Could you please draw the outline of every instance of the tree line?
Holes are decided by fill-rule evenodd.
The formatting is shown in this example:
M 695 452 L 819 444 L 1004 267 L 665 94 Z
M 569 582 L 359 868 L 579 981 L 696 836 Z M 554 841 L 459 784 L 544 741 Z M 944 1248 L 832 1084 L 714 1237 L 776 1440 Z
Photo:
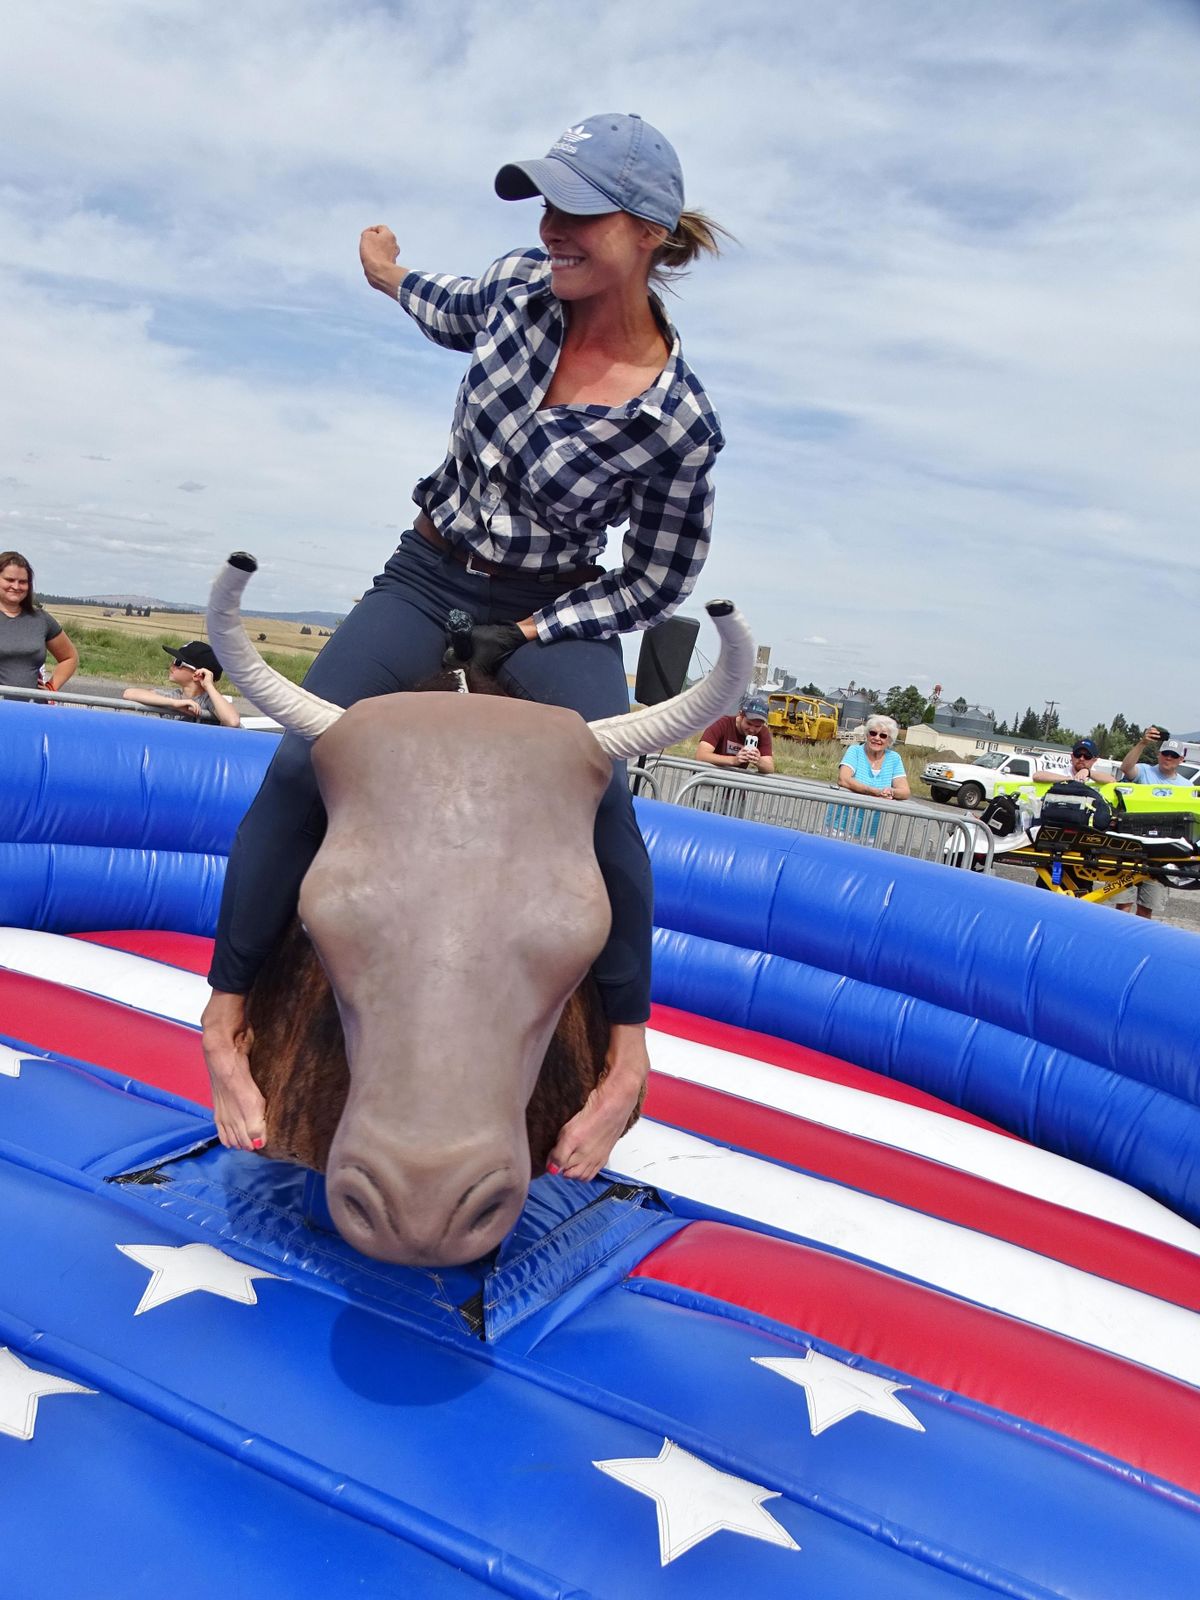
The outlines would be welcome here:
M 1100 722 L 1089 729 L 1076 730 L 1063 725 L 1056 710 L 1050 707 L 1040 712 L 1028 705 L 1023 713 L 1015 713 L 1011 724 L 1003 720 L 994 726 L 996 735 L 1022 738 L 1069 748 L 1081 737 L 1091 738 L 1100 756 L 1119 760 L 1144 736 L 1142 726 L 1118 712 L 1108 723 Z M 914 684 L 904 687 L 894 685 L 884 694 L 874 689 L 862 688 L 855 691 L 872 704 L 874 710 L 892 717 L 903 727 L 933 723 L 936 707 Z M 949 704 L 959 714 L 968 711 L 968 702 L 961 696 Z
M 1139 724 L 1118 713 L 1108 723 L 1100 722 L 1089 729 L 1076 730 L 1062 726 L 1055 711 L 1038 713 L 1028 706 L 1022 716 L 1014 715 L 1011 726 L 1002 722 L 996 726 L 996 733 L 1038 740 L 1069 748 L 1083 736 L 1092 740 L 1100 756 L 1120 760 L 1132 746 L 1143 739 L 1144 731 Z

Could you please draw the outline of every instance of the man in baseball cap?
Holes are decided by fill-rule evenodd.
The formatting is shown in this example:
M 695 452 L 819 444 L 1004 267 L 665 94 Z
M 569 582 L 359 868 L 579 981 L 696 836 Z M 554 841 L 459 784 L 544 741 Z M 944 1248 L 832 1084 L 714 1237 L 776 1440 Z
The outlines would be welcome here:
M 1093 779 L 1093 767 L 1100 753 L 1095 742 L 1089 738 L 1079 738 L 1071 749 L 1069 769 L 1065 771 L 1045 766 L 1033 772 L 1031 782 L 1055 782 L 1067 779 L 1083 782 L 1102 781 Z
M 1121 763 L 1121 771 L 1129 781 L 1157 786 L 1187 786 L 1188 780 L 1179 775 L 1178 766 L 1186 751 L 1182 742 L 1171 738 L 1167 731 L 1152 725 L 1146 728 L 1144 736 L 1133 745 Z M 1157 763 L 1143 762 L 1141 758 L 1149 741 L 1160 741 Z
M 1185 752 L 1181 742 L 1170 737 L 1168 731 L 1151 724 L 1146 729 L 1144 736 L 1133 745 L 1120 764 L 1124 777 L 1136 784 L 1147 784 L 1157 787 L 1189 787 L 1189 780 L 1179 773 L 1179 762 Z M 1136 899 L 1137 916 L 1148 919 L 1166 912 L 1169 892 L 1165 884 L 1144 882 L 1112 902 L 1119 911 L 1133 910 Z M 1156 763 L 1144 762 L 1140 759 L 1148 743 L 1155 740 L 1160 741 Z
M 772 734 L 767 724 L 769 705 L 764 697 L 753 694 L 746 698 L 737 713 L 719 719 L 703 732 L 695 756 L 696 761 L 756 774 L 774 773 Z

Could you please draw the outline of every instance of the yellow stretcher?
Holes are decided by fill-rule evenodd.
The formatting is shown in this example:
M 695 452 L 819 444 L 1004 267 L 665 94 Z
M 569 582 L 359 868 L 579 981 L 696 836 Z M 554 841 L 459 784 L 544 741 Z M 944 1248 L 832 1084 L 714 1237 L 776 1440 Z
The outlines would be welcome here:
M 1200 889 L 1200 788 L 1109 783 L 1091 785 L 1113 808 L 1109 824 L 1101 830 L 1078 820 L 1041 820 L 1041 804 L 1051 785 L 1010 782 L 997 785 L 997 794 L 1011 794 L 1017 806 L 1017 826 L 995 838 L 994 857 L 1033 866 L 1040 887 L 1093 902 L 1103 902 L 1142 882 L 1155 881 L 1177 889 Z

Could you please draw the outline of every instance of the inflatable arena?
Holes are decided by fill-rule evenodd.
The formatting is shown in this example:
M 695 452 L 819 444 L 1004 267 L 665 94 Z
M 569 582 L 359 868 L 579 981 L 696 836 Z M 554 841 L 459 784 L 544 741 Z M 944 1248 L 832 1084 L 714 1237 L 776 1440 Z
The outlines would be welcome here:
M 387 1266 L 353 1252 L 332 1229 L 319 1175 L 216 1145 L 197 1028 L 226 855 L 276 739 L 64 707 L 0 704 L 0 1592 L 9 1600 L 156 1594 L 179 1600 L 321 1596 L 718 1597 L 1139 1600 L 1193 1594 L 1200 1569 L 1200 1063 L 1187 999 L 1200 981 L 1200 945 L 1190 935 L 1017 886 L 836 842 L 643 801 L 637 808 L 656 876 L 655 1012 L 646 1111 L 594 1183 L 537 1177 L 518 1226 L 492 1258 L 446 1272 Z

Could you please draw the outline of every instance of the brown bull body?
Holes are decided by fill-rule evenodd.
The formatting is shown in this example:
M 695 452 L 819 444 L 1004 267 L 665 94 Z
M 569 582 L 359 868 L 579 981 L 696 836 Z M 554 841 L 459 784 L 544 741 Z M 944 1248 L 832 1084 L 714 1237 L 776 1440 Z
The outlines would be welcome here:
M 611 762 L 575 712 L 499 696 L 432 694 L 378 697 L 353 706 L 313 746 L 313 761 L 328 816 L 327 834 L 301 887 L 300 917 L 250 994 L 251 1066 L 268 1102 L 267 1149 L 325 1171 L 331 1212 L 345 1238 L 369 1256 L 413 1264 L 450 1265 L 486 1254 L 510 1229 L 563 1124 L 581 1107 L 603 1068 L 608 1032 L 588 970 L 608 934 L 610 909 L 592 846 L 596 809 L 611 775 Z

